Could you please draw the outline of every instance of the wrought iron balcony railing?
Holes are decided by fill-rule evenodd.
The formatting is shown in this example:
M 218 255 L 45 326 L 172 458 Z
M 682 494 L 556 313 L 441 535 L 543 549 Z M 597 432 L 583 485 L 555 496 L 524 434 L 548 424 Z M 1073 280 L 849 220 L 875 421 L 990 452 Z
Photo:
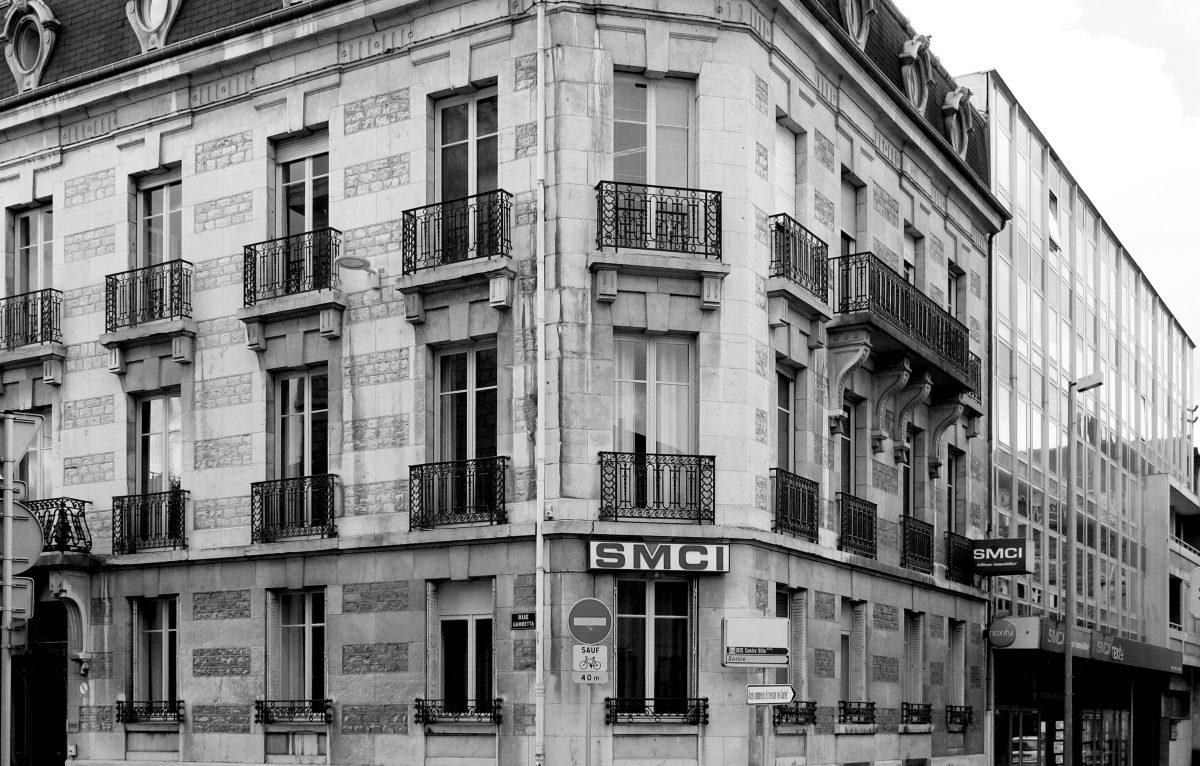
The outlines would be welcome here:
M 332 699 L 304 699 L 302 700 L 255 700 L 255 712 L 254 719 L 255 723 L 266 724 L 283 722 L 332 723 Z
M 816 482 L 799 476 L 782 469 L 771 469 L 773 497 L 774 517 L 773 531 L 807 539 L 814 542 L 818 540 L 819 500 L 819 486 Z
M 73 498 L 51 498 L 45 499 L 23 501 L 38 520 L 43 530 L 45 551 L 89 553 L 92 547 L 92 540 L 85 516 L 85 507 L 89 502 Z
M 773 722 L 776 727 L 782 724 L 811 725 L 816 723 L 816 701 L 793 701 L 792 703 L 774 706 Z
M 932 723 L 932 703 L 913 703 L 903 702 L 901 712 L 901 723 L 906 724 L 924 725 Z
M 840 521 L 839 550 L 874 559 L 877 554 L 877 508 L 875 504 L 846 493 L 837 493 L 837 499 Z
M 945 711 L 947 727 L 966 727 L 972 725 L 974 721 L 973 716 L 973 709 L 971 706 L 947 705 Z
M 600 452 L 601 488 L 600 517 L 606 520 L 617 520 L 622 518 L 683 520 L 701 523 L 715 521 L 715 457 L 709 456 L 645 453 Z
M 498 698 L 489 700 L 472 701 L 432 700 L 416 698 L 414 722 L 418 724 L 428 724 L 442 722 L 475 722 L 500 724 L 502 720 L 502 700 Z
M 192 263 L 181 260 L 174 260 L 106 276 L 106 331 L 113 332 L 124 327 L 131 327 L 154 321 L 167 319 L 190 318 L 192 309 Z
M 512 195 L 503 189 L 408 210 L 403 213 L 403 273 L 407 275 L 428 268 L 475 259 L 486 259 L 497 256 L 509 257 L 511 253 L 511 219 Z
M 807 290 L 823 302 L 828 302 L 828 245 L 786 213 L 770 216 L 772 239 L 772 257 L 769 276 L 785 278 Z
M 868 251 L 833 259 L 835 300 L 834 309 L 837 313 L 866 312 L 886 322 L 906 337 L 921 344 L 962 377 L 968 377 L 969 331 L 964 325 L 884 262 Z
M 910 516 L 902 516 L 901 521 L 902 547 L 902 566 L 912 570 L 928 574 L 932 574 L 934 566 L 933 555 L 933 545 L 934 529 L 932 524 Z
M 694 725 L 707 724 L 709 720 L 708 706 L 709 702 L 707 697 L 699 698 L 605 698 L 605 724 L 630 723 L 681 723 Z
M 117 700 L 116 719 L 118 723 L 158 722 L 173 723 L 182 723 L 184 719 L 184 701 L 180 700 L 168 701 L 131 701 Z
M 62 292 L 58 290 L 46 289 L 13 296 L 0 300 L 0 350 L 11 350 L 22 346 L 61 341 Z
M 716 191 L 605 181 L 597 185 L 597 248 L 636 249 L 683 253 L 714 260 L 721 260 L 721 193 Z
M 875 701 L 850 701 L 840 700 L 838 704 L 838 724 L 876 724 Z
M 113 553 L 132 553 L 140 550 L 158 548 L 185 548 L 185 506 L 188 492 L 179 488 L 162 492 L 113 498 Z
M 972 352 L 968 352 L 967 363 L 967 376 L 970 383 L 970 390 L 966 393 L 978 402 L 982 402 L 982 362 L 979 356 Z
M 466 460 L 413 465 L 410 469 L 410 526 L 414 529 L 430 529 L 441 526 L 469 523 L 502 524 L 506 522 L 505 483 L 508 457 L 501 456 Z
M 280 538 L 306 536 L 334 537 L 337 533 L 335 519 L 337 474 L 321 474 L 251 483 L 251 538 L 253 543 L 271 542 Z
M 338 271 L 333 264 L 340 253 L 341 232 L 333 228 L 325 228 L 244 246 L 244 306 L 252 306 L 262 300 L 338 287 L 340 283 Z
M 974 544 L 971 539 L 953 532 L 945 533 L 947 565 L 946 572 L 946 579 L 966 585 L 975 585 L 973 551 Z

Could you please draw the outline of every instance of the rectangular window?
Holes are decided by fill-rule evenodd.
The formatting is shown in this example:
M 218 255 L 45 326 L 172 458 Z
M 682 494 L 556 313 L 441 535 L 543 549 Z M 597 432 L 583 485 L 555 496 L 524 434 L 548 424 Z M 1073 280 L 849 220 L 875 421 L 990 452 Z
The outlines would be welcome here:
M 909 459 L 901 465 L 902 514 L 907 517 L 913 515 L 916 507 L 916 482 L 914 477 L 913 466 L 917 456 L 917 430 L 911 426 L 907 427 L 905 438 L 909 449 Z
M 447 351 L 439 354 L 437 360 L 437 454 L 440 461 L 454 461 L 496 456 L 497 452 L 497 350 L 493 346 L 473 349 Z
M 49 407 L 29 411 L 29 413 L 43 417 L 44 423 L 30 444 L 24 456 L 18 464 L 16 470 L 16 479 L 26 483 L 26 497 L 31 500 L 47 499 L 51 497 L 53 489 L 50 482 L 49 471 L 51 453 L 53 442 L 53 429 L 47 426 L 50 421 L 51 411 Z
M 288 237 L 329 227 L 329 159 L 326 134 L 315 134 L 304 139 L 282 143 L 276 148 L 276 165 L 278 169 L 278 210 L 277 223 L 279 236 Z
M 966 622 L 949 618 L 949 628 L 948 633 L 950 645 L 947 660 L 946 678 L 947 688 L 947 704 L 965 705 L 966 687 Z
M 908 231 L 905 231 L 903 241 L 903 276 L 906 282 L 912 284 L 916 284 L 916 275 L 917 249 L 918 245 L 916 236 Z
M 691 158 L 690 153 L 693 91 L 689 82 L 673 79 L 648 80 L 618 73 L 614 79 L 614 180 L 623 183 L 686 187 L 690 185 Z
M 866 603 L 843 597 L 841 604 L 841 647 L 840 700 L 849 701 L 867 701 L 866 656 Z
M 315 368 L 308 370 L 279 374 L 276 379 L 275 466 L 277 478 L 294 478 L 326 474 L 328 470 L 328 377 L 325 368 Z
M 858 236 L 859 225 L 858 206 L 859 189 L 848 176 L 843 175 L 841 179 L 841 187 L 839 215 L 841 239 L 841 255 L 847 255 L 857 252 L 856 240 Z
M 182 463 L 182 442 L 180 396 L 177 392 L 142 398 L 137 401 L 137 461 L 136 494 L 148 494 L 162 492 L 180 488 L 180 471 Z
M 325 664 L 326 660 L 326 637 L 325 632 L 326 614 L 324 589 L 303 591 L 284 591 L 276 594 L 278 613 L 278 648 L 277 693 L 282 700 L 320 700 L 326 698 Z
M 181 258 L 182 227 L 181 222 L 181 182 L 177 180 L 164 181 L 154 178 L 152 183 L 144 183 L 138 191 L 138 242 L 136 267 L 141 268 Z
M 772 465 L 788 471 L 793 471 L 793 421 L 792 412 L 794 404 L 793 395 L 793 379 L 787 374 L 778 372 L 776 383 L 776 426 L 772 448 Z
M 617 338 L 616 343 L 616 409 L 617 415 L 615 442 L 617 451 L 639 453 L 694 454 L 696 428 L 694 423 L 693 348 L 691 341 L 676 339 Z
M 775 597 L 774 614 L 775 618 L 792 619 L 792 593 L 785 587 L 777 587 Z M 786 667 L 774 669 L 774 683 L 781 684 L 786 684 L 790 682 L 790 669 Z M 790 649 L 790 663 L 796 663 L 801 661 L 794 643 L 795 628 L 793 624 L 792 636 L 789 637 Z
M 493 92 L 450 99 L 439 103 L 436 110 L 438 145 L 437 193 L 440 201 L 450 201 L 495 190 L 498 186 L 498 118 L 497 95 Z
M 438 585 L 438 613 L 441 655 L 441 688 L 447 712 L 465 712 L 469 706 L 475 705 L 480 710 L 490 710 L 493 697 L 493 623 L 494 601 L 492 581 L 445 582 Z
M 843 431 L 838 436 L 840 459 L 840 491 L 846 494 L 854 495 L 856 489 L 855 476 L 855 461 L 856 457 L 855 440 L 856 422 L 854 405 L 848 401 L 843 403 Z
M 53 219 L 52 208 L 48 205 L 16 213 L 14 222 L 16 239 L 15 263 L 9 268 L 8 295 L 18 295 L 52 287 L 53 238 Z
M 784 213 L 795 218 L 797 214 L 796 205 L 798 166 L 797 158 L 801 140 L 788 126 L 777 122 L 775 128 L 775 138 L 773 152 L 775 176 L 773 180 L 775 199 L 774 212 Z
M 691 618 L 691 582 L 679 580 L 617 580 L 617 696 L 622 699 L 639 700 L 653 699 L 653 710 L 661 713 L 682 712 L 686 710 L 686 699 L 690 696 Z
M 903 701 L 911 703 L 924 703 L 924 669 L 925 665 L 924 614 L 905 610 L 904 615 L 904 651 L 903 686 L 902 693 Z
M 133 695 L 136 701 L 169 702 L 178 700 L 177 673 L 177 660 L 178 650 L 176 597 L 137 599 L 133 601 L 136 641 L 134 645 L 134 682 Z
M 947 450 L 945 501 L 947 524 L 948 531 L 961 534 L 966 525 L 963 516 L 963 504 L 960 500 L 958 493 L 959 487 L 965 487 L 965 481 L 963 453 L 951 446 Z
M 965 302 L 962 293 L 964 271 L 953 261 L 949 261 L 947 269 L 946 296 L 946 310 L 952 316 L 959 319 L 960 306 Z

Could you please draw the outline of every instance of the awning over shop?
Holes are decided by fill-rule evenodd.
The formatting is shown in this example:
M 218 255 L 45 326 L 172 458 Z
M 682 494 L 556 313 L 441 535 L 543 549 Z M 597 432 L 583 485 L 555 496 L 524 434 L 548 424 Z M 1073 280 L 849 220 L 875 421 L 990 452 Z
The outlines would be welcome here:
M 1072 638 L 1074 656 L 1122 665 L 1178 674 L 1182 673 L 1183 657 L 1179 651 L 1109 634 L 1076 628 Z M 1062 654 L 1065 644 L 1065 630 L 1062 622 L 1045 617 L 1006 617 L 994 621 L 988 629 L 989 643 L 998 650 L 1038 649 Z

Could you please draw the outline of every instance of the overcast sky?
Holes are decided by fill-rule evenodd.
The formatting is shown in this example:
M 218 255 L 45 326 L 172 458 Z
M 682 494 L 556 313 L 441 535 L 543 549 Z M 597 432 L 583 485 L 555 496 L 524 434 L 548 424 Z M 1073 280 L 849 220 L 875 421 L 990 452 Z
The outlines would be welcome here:
M 894 0 L 918 32 L 932 36 L 931 49 L 952 75 L 997 69 L 1125 247 L 1129 250 L 1195 343 L 1200 344 L 1200 120 L 1200 0 Z

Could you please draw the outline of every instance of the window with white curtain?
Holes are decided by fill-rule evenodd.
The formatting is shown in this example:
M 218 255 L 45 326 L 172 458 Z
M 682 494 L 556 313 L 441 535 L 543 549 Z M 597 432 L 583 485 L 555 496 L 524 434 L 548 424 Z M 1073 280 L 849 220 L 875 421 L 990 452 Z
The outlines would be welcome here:
M 137 401 L 137 462 L 136 493 L 143 494 L 163 492 L 180 488 L 180 472 L 182 465 L 182 442 L 180 396 L 178 392 L 144 397 Z
M 41 206 L 15 214 L 16 252 L 15 263 L 9 273 L 9 295 L 18 295 L 52 287 L 53 237 L 53 214 L 50 205 Z
M 693 91 L 691 82 L 670 78 L 650 80 L 619 73 L 614 79 L 614 181 L 625 183 L 688 187 L 691 173 L 690 153 Z
M 627 337 L 616 339 L 616 422 L 615 447 L 617 451 L 638 453 L 694 454 L 696 441 L 693 342 L 684 339 Z
M 325 627 L 325 593 L 324 588 L 304 591 L 284 591 L 276 594 L 278 623 L 277 684 L 278 698 L 285 700 L 317 700 L 326 698 L 325 665 L 326 644 Z
M 491 346 L 466 349 L 455 349 L 440 353 L 437 358 L 437 439 L 436 452 L 440 461 L 455 461 L 495 456 L 497 452 L 497 348 Z
M 135 700 L 153 702 L 170 702 L 178 699 L 177 673 L 177 660 L 178 650 L 176 597 L 168 597 L 135 599 L 133 603 L 135 629 L 133 694 Z
M 180 259 L 182 255 L 181 183 L 177 177 L 177 173 L 172 173 L 166 181 L 160 175 L 146 178 L 138 192 L 138 226 L 137 267 L 144 267 Z

